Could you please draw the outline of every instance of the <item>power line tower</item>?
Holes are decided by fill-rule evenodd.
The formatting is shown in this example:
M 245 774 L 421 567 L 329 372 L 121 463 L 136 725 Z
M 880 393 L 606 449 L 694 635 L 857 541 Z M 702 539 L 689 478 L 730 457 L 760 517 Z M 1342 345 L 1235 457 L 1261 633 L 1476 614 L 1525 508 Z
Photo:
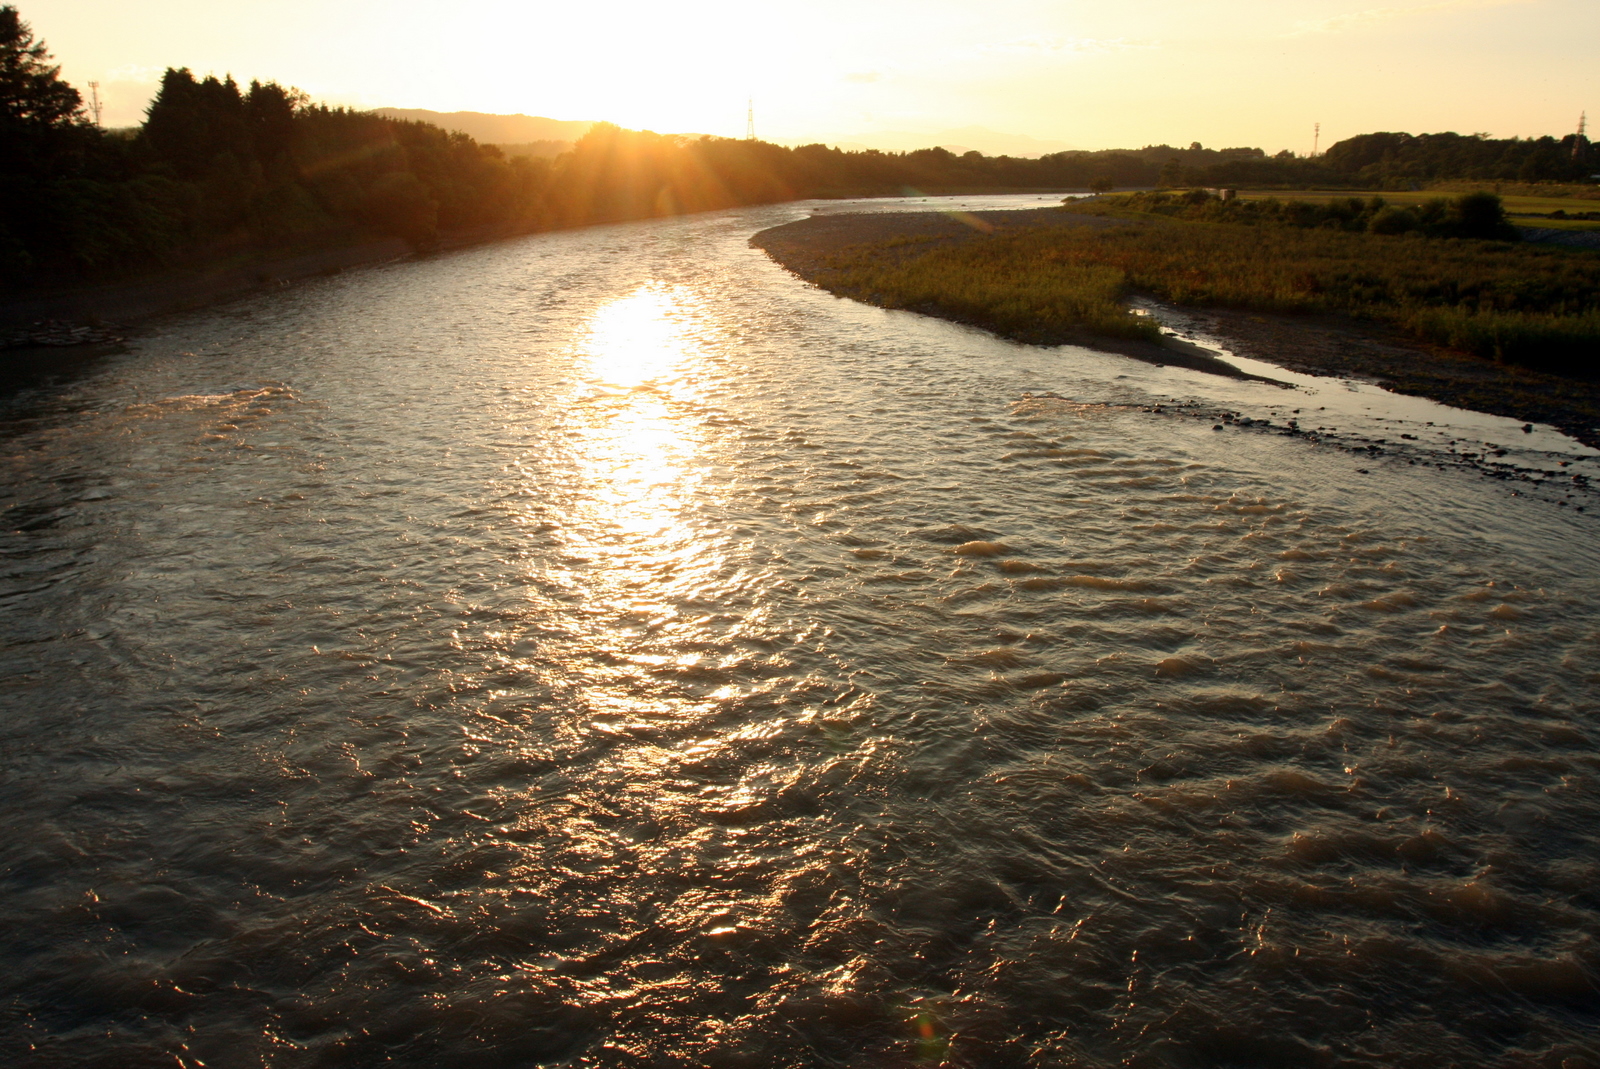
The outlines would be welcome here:
M 1586 133 L 1586 111 L 1580 114 L 1580 118 L 1573 147 L 1573 158 L 1577 160 L 1582 158 L 1584 150 L 1587 144 Z
M 756 140 L 755 127 L 753 113 L 753 98 L 747 98 L 747 123 L 745 137 L 746 140 L 752 141 Z
M 88 84 L 91 90 L 91 95 L 90 108 L 94 123 L 97 127 L 101 125 L 102 106 L 98 93 L 99 81 L 90 81 Z
M 1311 154 L 1311 158 L 1316 158 L 1319 152 L 1320 138 L 1320 121 L 1314 124 L 1314 135 L 1313 150 Z

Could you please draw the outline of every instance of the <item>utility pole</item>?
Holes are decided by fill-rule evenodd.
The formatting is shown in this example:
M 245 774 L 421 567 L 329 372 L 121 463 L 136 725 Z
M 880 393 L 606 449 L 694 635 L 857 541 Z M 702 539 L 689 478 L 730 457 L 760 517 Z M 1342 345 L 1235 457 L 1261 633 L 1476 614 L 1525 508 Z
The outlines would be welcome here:
M 90 108 L 94 123 L 98 128 L 101 124 L 102 107 L 98 93 L 98 89 L 99 85 L 98 81 L 90 81 L 88 84 L 91 90 L 91 95 Z
M 1315 159 L 1318 155 L 1320 140 L 1320 122 L 1314 123 L 1314 135 L 1313 150 L 1311 154 L 1311 158 Z
M 753 97 L 747 99 L 747 123 L 745 139 L 751 141 L 756 140 L 755 127 L 753 113 Z

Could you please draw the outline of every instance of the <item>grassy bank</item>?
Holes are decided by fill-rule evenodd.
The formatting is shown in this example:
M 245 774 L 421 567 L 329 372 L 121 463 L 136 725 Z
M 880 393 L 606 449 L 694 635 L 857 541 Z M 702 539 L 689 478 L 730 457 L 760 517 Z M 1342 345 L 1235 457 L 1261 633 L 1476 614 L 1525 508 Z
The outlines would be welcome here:
M 1419 340 L 1484 357 L 1565 375 L 1590 378 L 1600 371 L 1600 256 L 1493 242 L 1434 240 L 1321 230 L 1240 227 L 1164 219 L 1107 229 L 1056 229 L 1003 233 L 958 245 L 886 243 L 857 246 L 833 255 L 812 280 L 836 293 L 888 307 L 909 308 L 981 325 L 1023 340 L 1077 330 L 1114 338 L 1149 337 L 1153 327 L 1127 312 L 1122 302 L 1133 289 L 1182 305 L 1215 306 L 1279 313 L 1343 314 L 1391 323 Z
M 1149 341 L 1155 326 L 1125 310 L 1125 296 L 1137 291 L 1207 312 L 1214 333 L 1242 354 L 1316 374 L 1361 377 L 1450 404 L 1560 427 L 1583 441 L 1600 446 L 1600 254 L 1523 244 L 1275 226 L 1245 226 L 1162 217 L 1120 218 L 1050 209 L 1027 213 L 977 213 L 991 233 L 930 213 L 814 217 L 758 234 L 753 242 L 809 281 L 842 296 L 978 325 L 1015 339 L 1050 344 L 1072 342 L 1168 362 Z
M 1116 266 L 1089 261 L 1055 231 L 1030 230 L 1016 234 L 1002 234 L 954 246 L 929 237 L 904 237 L 860 246 L 827 258 L 814 281 L 832 292 L 885 307 L 909 309 L 982 326 L 1021 341 L 1048 342 L 1078 335 L 1156 342 L 1160 333 L 1150 320 L 1131 314 L 1123 305 L 1129 289 L 1126 272 Z
M 927 309 L 1024 337 L 1029 319 L 1056 329 L 1073 327 L 1114 337 L 1134 336 L 1142 327 L 1121 306 L 1128 290 L 1142 291 L 1181 305 L 1213 306 L 1279 313 L 1342 314 L 1389 324 L 1422 341 L 1496 360 L 1569 376 L 1592 377 L 1600 370 L 1600 255 L 1501 242 L 1429 238 L 1276 225 L 1251 226 L 1126 212 L 1127 225 L 1104 228 L 1056 228 L 1006 232 L 953 247 L 931 246 L 917 256 L 871 244 L 834 255 L 817 280 L 828 289 L 888 306 Z M 1116 212 L 1115 202 L 1098 210 Z

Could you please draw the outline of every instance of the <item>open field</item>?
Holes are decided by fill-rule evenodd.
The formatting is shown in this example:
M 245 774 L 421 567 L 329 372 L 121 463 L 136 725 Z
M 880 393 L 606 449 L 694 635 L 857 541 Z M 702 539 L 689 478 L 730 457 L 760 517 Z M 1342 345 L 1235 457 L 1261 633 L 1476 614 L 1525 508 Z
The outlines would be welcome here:
M 1517 225 L 1582 230 L 1600 230 L 1600 219 L 1590 220 L 1549 218 L 1550 213 L 1561 211 L 1570 215 L 1591 212 L 1600 213 L 1600 202 L 1591 204 L 1573 197 L 1500 194 L 1506 212 Z M 1344 190 L 1285 191 L 1281 190 L 1239 190 L 1236 196 L 1246 200 L 1276 199 L 1282 201 L 1302 201 L 1318 203 L 1355 198 L 1365 200 L 1375 196 L 1392 205 L 1408 207 L 1456 194 L 1435 189 L 1426 191 L 1379 192 L 1367 193 Z
M 1463 179 L 1438 180 L 1428 187 L 1431 192 L 1445 194 L 1457 194 L 1484 190 L 1504 196 L 1523 196 L 1569 200 L 1589 200 L 1600 201 L 1600 184 L 1593 183 L 1575 184 L 1541 183 Z

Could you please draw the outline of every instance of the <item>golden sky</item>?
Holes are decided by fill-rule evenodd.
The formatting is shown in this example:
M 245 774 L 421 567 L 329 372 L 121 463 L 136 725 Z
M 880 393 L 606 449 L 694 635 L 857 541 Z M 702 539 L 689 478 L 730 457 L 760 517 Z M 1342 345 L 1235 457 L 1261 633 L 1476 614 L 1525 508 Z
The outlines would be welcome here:
M 164 66 L 281 81 L 332 104 L 527 113 L 563 119 L 605 119 L 635 128 L 743 136 L 747 94 L 755 98 L 758 135 L 770 140 L 873 143 L 874 137 L 978 127 L 1087 149 L 1178 142 L 1310 151 L 1312 123 L 1322 123 L 1322 144 L 1373 130 L 1487 132 L 1499 137 L 1569 133 L 1583 108 L 1600 111 L 1599 1 L 1570 0 L 1356 0 L 797 0 L 782 4 L 697 0 L 677 4 L 624 0 L 595 4 L 462 0 L 449 5 L 417 0 L 14 0 L 76 86 L 99 80 L 109 126 L 137 123 Z

